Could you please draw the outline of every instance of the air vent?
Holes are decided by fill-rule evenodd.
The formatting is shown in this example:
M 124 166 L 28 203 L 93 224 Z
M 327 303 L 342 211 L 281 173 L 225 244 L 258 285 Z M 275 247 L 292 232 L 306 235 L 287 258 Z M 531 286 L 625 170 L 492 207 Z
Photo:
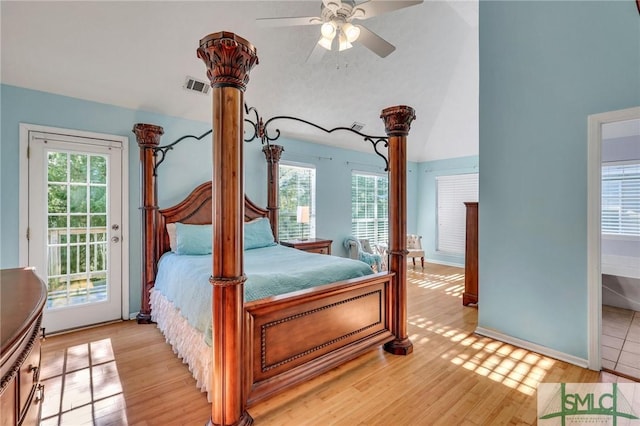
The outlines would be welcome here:
M 363 128 L 365 125 L 362 123 L 354 122 L 351 126 L 351 128 L 352 130 L 360 132 Z
M 193 91 L 204 94 L 208 94 L 210 87 L 208 83 L 195 79 L 192 77 L 186 76 L 185 82 L 183 86 L 186 90 Z

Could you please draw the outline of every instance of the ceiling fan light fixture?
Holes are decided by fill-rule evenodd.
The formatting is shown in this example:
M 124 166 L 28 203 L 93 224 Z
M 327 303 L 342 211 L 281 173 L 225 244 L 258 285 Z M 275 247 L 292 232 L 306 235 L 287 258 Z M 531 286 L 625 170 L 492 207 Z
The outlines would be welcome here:
M 339 36 L 339 51 L 343 51 L 348 49 L 352 47 L 351 43 L 349 41 L 345 35 L 342 31 Z
M 424 3 L 424 0 L 321 0 L 320 14 L 316 16 L 270 18 L 258 18 L 257 21 L 269 27 L 280 26 L 296 26 L 319 25 L 322 36 L 312 50 L 312 54 L 307 58 L 307 62 L 318 62 L 322 57 L 323 49 L 328 50 L 337 49 L 341 51 L 351 48 L 352 43 L 356 42 L 382 58 L 386 57 L 396 49 L 392 44 L 359 22 L 362 20 L 372 18 L 393 11 Z
M 336 31 L 336 25 L 331 21 L 322 24 L 321 28 L 321 32 L 322 36 L 330 41 L 335 37 Z
M 345 35 L 348 42 L 350 43 L 355 42 L 358 38 L 360 34 L 360 28 L 348 22 L 349 23 L 345 23 L 342 27 L 342 31 Z

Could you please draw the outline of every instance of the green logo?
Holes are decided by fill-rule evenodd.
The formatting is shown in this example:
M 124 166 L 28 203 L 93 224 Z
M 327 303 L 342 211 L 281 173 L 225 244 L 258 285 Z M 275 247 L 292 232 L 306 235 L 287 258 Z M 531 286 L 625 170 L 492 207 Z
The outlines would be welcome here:
M 561 383 L 558 388 L 558 384 L 540 384 L 538 400 L 539 405 L 538 416 L 539 420 L 555 419 L 560 421 L 560 425 L 565 426 L 568 418 L 571 424 L 584 423 L 609 423 L 616 426 L 618 418 L 634 420 L 639 419 L 625 395 L 621 392 L 617 383 L 597 383 L 569 384 L 571 389 L 567 391 L 567 383 Z M 553 389 L 547 389 L 542 393 L 540 388 L 546 385 L 551 385 Z M 633 384 L 623 384 L 633 387 L 639 385 Z M 541 400 L 545 393 L 548 399 Z M 546 401 L 544 408 L 540 403 Z M 546 423 L 541 421 L 541 425 Z

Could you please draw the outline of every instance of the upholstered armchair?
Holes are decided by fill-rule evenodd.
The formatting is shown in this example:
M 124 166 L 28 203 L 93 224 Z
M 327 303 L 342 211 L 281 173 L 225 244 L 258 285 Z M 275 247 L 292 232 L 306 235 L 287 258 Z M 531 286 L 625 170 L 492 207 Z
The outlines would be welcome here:
M 408 234 L 407 237 L 407 249 L 409 252 L 407 256 L 408 257 L 412 258 L 414 267 L 415 265 L 415 258 L 420 256 L 422 269 L 424 266 L 424 251 L 421 245 L 421 239 L 422 237 L 418 235 Z
M 382 256 L 374 251 L 369 242 L 368 239 L 357 239 L 353 237 L 349 237 L 345 239 L 344 244 L 348 251 L 350 258 L 362 261 L 368 264 L 378 272 L 382 271 Z

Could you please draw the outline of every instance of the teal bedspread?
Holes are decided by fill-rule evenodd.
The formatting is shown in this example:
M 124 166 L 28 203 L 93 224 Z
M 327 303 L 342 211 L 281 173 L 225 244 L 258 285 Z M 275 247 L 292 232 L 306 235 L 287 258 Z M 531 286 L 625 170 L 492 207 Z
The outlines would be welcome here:
M 278 245 L 244 251 L 245 273 L 247 277 L 244 293 L 246 302 L 303 289 L 315 286 L 363 276 L 374 273 L 370 267 L 361 261 L 332 256 L 309 253 Z M 154 288 L 180 309 L 182 314 L 192 326 L 204 333 L 206 343 L 211 345 L 211 309 L 212 287 L 208 280 L 211 275 L 212 265 L 211 255 L 177 255 L 173 253 L 167 253 L 160 259 Z

